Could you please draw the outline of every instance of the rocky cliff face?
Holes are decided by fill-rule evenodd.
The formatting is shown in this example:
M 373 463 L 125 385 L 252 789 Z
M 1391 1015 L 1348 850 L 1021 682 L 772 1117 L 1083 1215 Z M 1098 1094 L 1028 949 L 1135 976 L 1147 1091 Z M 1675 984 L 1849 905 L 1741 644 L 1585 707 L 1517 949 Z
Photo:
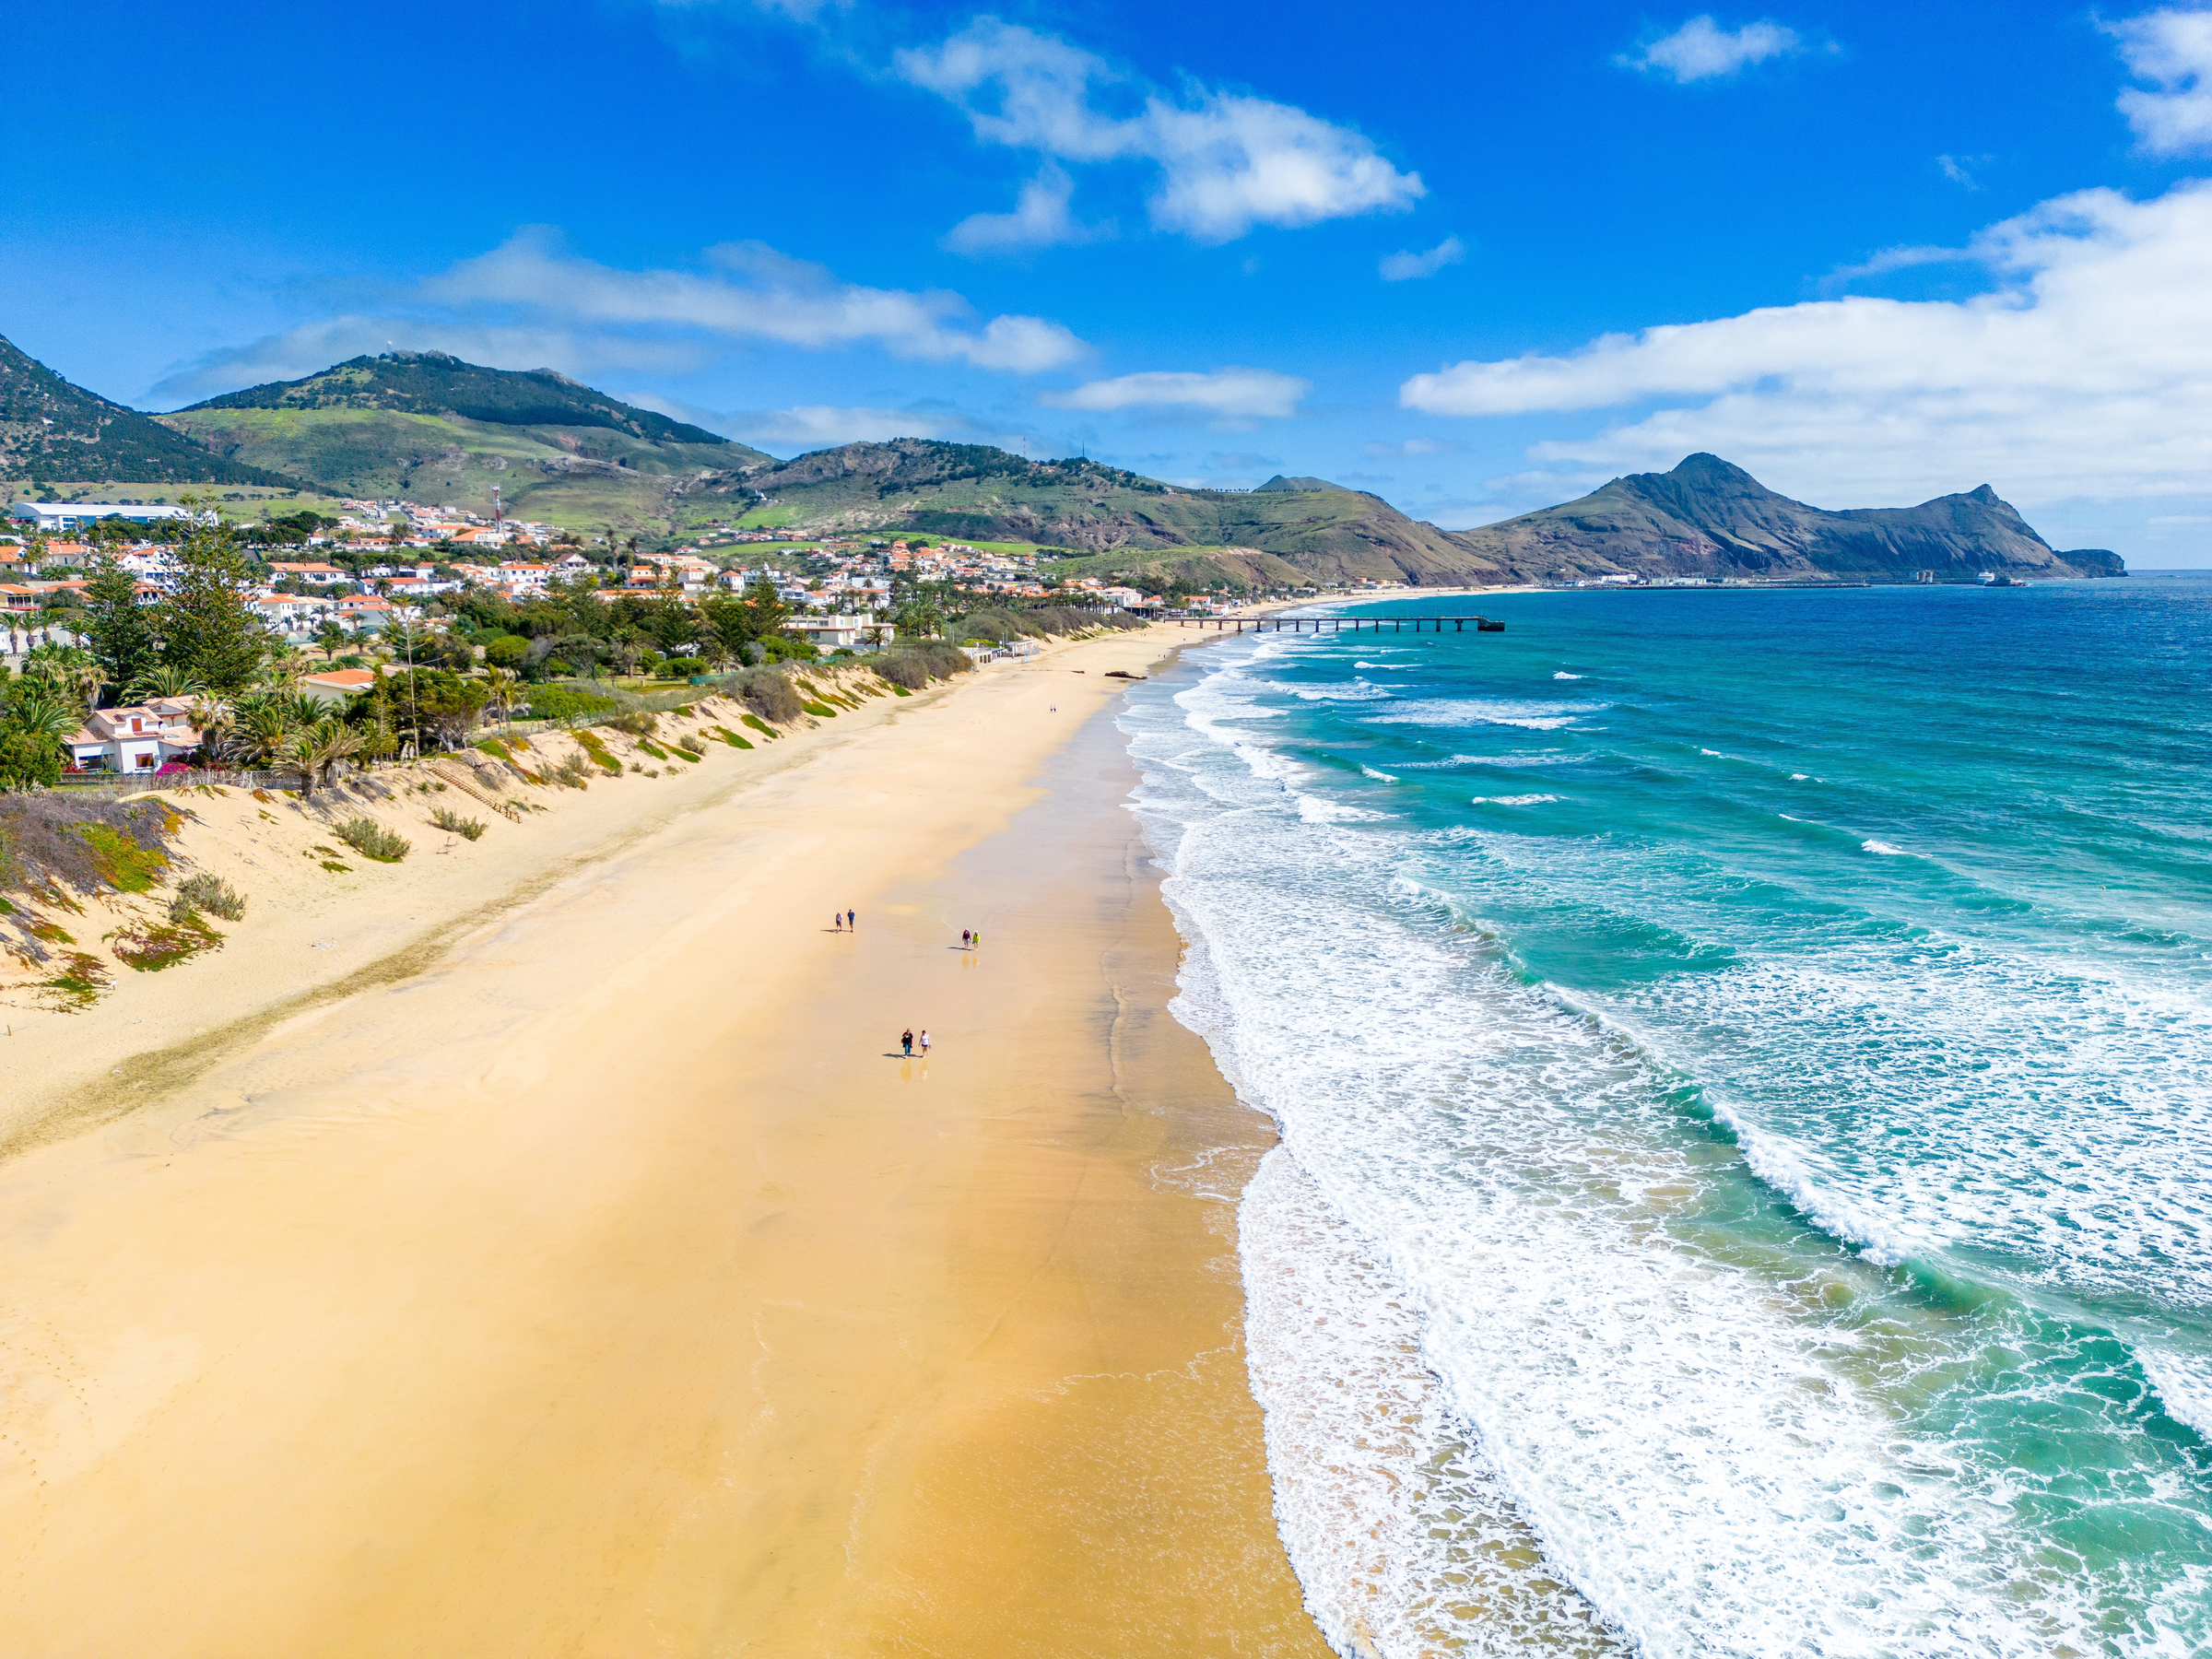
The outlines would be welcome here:
M 1908 508 L 1830 511 L 1814 508 L 1770 490 L 1744 470 L 1709 453 L 1692 454 L 1669 473 L 1632 475 L 1614 480 L 1583 499 L 1457 535 L 1454 539 L 1530 580 L 1549 580 L 1618 572 L 1758 578 L 1909 579 L 1916 571 L 1933 570 L 1939 579 L 1974 576 L 1987 571 L 2028 579 L 2124 574 L 2118 556 L 2100 549 L 2058 553 L 1987 486 Z

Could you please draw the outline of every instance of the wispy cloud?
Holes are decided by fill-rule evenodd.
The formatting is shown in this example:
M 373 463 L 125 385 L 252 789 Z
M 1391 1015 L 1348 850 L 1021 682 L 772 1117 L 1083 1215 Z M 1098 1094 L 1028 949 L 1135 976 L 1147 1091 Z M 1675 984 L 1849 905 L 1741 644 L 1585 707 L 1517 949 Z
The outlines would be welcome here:
M 1386 256 L 1380 262 L 1379 274 L 1383 280 L 1393 282 L 1424 278 L 1433 276 L 1447 266 L 1462 263 L 1466 255 L 1461 240 L 1454 235 L 1446 238 L 1435 247 L 1421 253 L 1401 251 Z
M 1286 418 L 1295 413 L 1298 401 L 1312 388 L 1308 381 L 1265 370 L 1233 367 L 1206 371 L 1150 371 L 1092 382 L 1070 390 L 1041 394 L 1039 401 L 1047 406 L 1063 409 L 1104 412 L 1135 409 L 1213 418 L 1218 421 L 1248 422 L 1254 419 Z
M 1771 20 L 1752 21 L 1733 29 L 1723 29 L 1710 13 L 1691 18 L 1675 29 L 1615 58 L 1620 65 L 1666 76 L 1679 83 L 1728 77 L 1761 62 L 1804 53 L 1807 44 L 1795 30 Z
M 1430 457 L 1463 452 L 1466 446 L 1460 441 L 1418 437 L 1399 441 L 1369 441 L 1363 448 L 1369 458 L 1377 460 Z
M 1973 263 L 1980 256 L 1971 250 L 1924 245 L 1908 245 L 1881 250 L 1859 264 L 1837 267 L 1820 280 L 1822 288 L 1834 289 L 1854 281 L 1885 275 L 1899 270 L 1936 265 Z
M 2145 150 L 2160 157 L 2212 152 L 2212 10 L 2165 8 L 2100 27 L 2119 41 L 2121 54 L 2132 75 L 2155 85 L 2157 91 L 2128 88 L 2116 100 Z
M 1069 210 L 1075 183 L 1064 169 L 1049 161 L 1022 187 L 1015 211 L 1006 214 L 978 213 L 960 222 L 942 240 L 948 251 L 971 254 L 1021 251 L 1092 241 L 1109 233 L 1107 228 L 1077 224 Z
M 1295 227 L 1373 212 L 1405 210 L 1427 192 L 1418 173 L 1401 172 L 1363 135 L 1292 106 L 1193 84 L 1175 97 L 1117 71 L 1103 59 L 1053 36 L 983 16 L 935 47 L 897 53 L 897 73 L 959 107 L 980 139 L 1078 165 L 1138 160 L 1159 169 L 1148 208 L 1154 226 L 1209 243 L 1234 240 L 1259 225 Z
M 1067 366 L 1087 357 L 1089 348 L 1064 325 L 1042 318 L 1007 313 L 981 321 L 957 293 L 877 288 L 840 280 L 827 269 L 758 243 L 731 243 L 707 249 L 693 269 L 624 270 L 581 257 L 552 229 L 532 226 L 497 248 L 388 296 L 379 313 L 320 320 L 205 357 L 171 374 L 153 390 L 157 400 L 175 401 L 262 381 L 308 374 L 347 357 L 396 347 L 443 350 L 499 368 L 554 367 L 579 376 L 618 369 L 682 371 L 701 367 L 731 343 L 765 340 L 815 350 L 871 346 L 911 359 L 1023 373 Z
M 1970 190 L 1979 190 L 1981 186 L 1970 169 L 1986 164 L 1992 158 L 1987 155 L 1958 157 L 1945 154 L 1935 158 L 1938 169 L 1947 179 Z
M 1586 438 L 1537 444 L 1531 458 L 1621 468 L 1668 464 L 1697 449 L 1726 454 L 1787 490 L 1822 488 L 1889 500 L 1991 479 L 2021 500 L 2200 494 L 2212 422 L 2212 182 L 2189 181 L 2146 203 L 2103 189 L 2065 195 L 1983 231 L 1971 250 L 1995 276 L 1996 290 L 1964 301 L 1850 298 L 1755 310 L 1734 317 L 1600 337 L 1571 354 L 1462 363 L 1405 382 L 1400 402 L 1430 414 L 1489 415 L 1609 408 L 1658 399 L 1687 400 Z

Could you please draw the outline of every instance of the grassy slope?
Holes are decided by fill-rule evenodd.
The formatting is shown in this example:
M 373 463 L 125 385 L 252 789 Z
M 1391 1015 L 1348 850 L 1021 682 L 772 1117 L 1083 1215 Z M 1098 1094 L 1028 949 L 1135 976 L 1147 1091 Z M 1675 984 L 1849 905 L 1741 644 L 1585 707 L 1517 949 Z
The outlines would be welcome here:
M 306 477 L 338 493 L 406 499 L 488 512 L 493 485 L 500 486 L 509 515 L 591 530 L 611 524 L 619 529 L 653 533 L 675 527 L 671 521 L 728 517 L 735 504 L 727 494 L 719 498 L 709 514 L 689 514 L 677 490 L 702 471 L 727 468 L 734 452 L 721 445 L 652 442 L 607 429 L 514 426 L 387 410 L 335 409 L 201 409 L 163 417 L 164 421 L 228 457 Z
M 772 506 L 748 513 L 744 523 L 810 533 L 877 531 L 907 526 L 978 544 L 992 540 L 1040 543 L 1111 553 L 1112 568 L 1132 569 L 1170 549 L 1256 547 L 1291 561 L 1305 576 L 1327 580 L 1360 577 L 1477 581 L 1492 573 L 1492 563 L 1434 527 L 1406 518 L 1375 497 L 1346 489 L 1242 493 L 1032 484 L 1006 477 L 886 490 L 873 478 L 856 475 L 776 491 Z M 704 512 L 713 496 L 691 500 L 691 511 Z

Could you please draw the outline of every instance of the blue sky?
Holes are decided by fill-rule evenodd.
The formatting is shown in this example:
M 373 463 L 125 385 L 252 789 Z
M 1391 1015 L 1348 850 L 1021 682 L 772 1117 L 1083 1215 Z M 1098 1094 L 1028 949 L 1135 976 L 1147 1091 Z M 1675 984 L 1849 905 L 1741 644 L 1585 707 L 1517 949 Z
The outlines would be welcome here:
M 84 385 L 154 409 L 399 344 L 519 369 L 547 365 L 782 453 L 903 432 L 1098 456 L 1175 480 L 1249 485 L 1280 470 L 1347 481 L 1448 526 L 1491 521 L 1708 448 L 1821 506 L 1894 505 L 1989 481 L 2059 546 L 2111 546 L 2139 565 L 2212 564 L 2212 11 L 1971 4 L 1697 11 L 1631 6 L 1007 5 L 994 10 L 734 0 L 193 9 L 88 0 L 18 18 L 13 61 L 85 66 L 18 88 L 0 147 L 0 332 Z

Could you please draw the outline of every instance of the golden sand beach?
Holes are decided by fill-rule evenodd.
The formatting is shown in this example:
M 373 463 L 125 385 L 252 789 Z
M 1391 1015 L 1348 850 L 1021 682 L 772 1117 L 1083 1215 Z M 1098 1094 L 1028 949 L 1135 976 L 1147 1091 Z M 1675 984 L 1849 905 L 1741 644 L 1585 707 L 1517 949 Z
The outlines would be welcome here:
M 0 1647 L 25 1655 L 1324 1654 L 1277 1540 L 1241 1345 L 1230 1194 L 1269 1138 L 1166 1010 L 1177 944 L 1124 811 L 1130 767 L 1105 715 L 1122 682 L 1175 646 L 1162 630 L 1077 644 L 925 698 L 879 702 L 752 770 L 609 782 L 558 842 L 468 881 L 429 871 L 412 921 L 347 948 L 418 958 L 322 1002 L 276 978 L 220 1012 L 125 998 L 76 1018 L 145 1098 L 102 1124 L 48 1135 L 0 1166 Z M 48 1088 L 15 1075 L 14 1120 L 32 1124 L 80 1083 L 57 1065 Z M 626 824 L 598 800 L 658 789 L 651 818 Z M 205 992 L 253 980 L 244 929 L 228 963 Z M 169 1049 L 143 1054 L 127 1018 L 152 1020 Z M 931 1031 L 928 1060 L 898 1055 L 906 1026 Z M 289 1005 L 263 1030 L 233 1015 Z

